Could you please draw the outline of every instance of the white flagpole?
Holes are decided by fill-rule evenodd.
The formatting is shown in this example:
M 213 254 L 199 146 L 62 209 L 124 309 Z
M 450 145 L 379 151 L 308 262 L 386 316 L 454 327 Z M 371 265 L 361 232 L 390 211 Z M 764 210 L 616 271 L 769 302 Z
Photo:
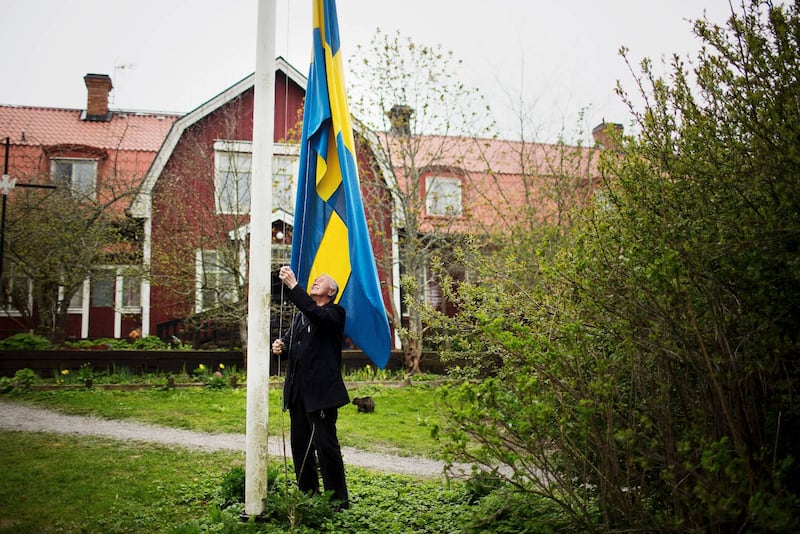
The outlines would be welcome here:
M 257 43 L 255 75 L 250 218 L 250 239 L 247 353 L 246 448 L 245 516 L 256 516 L 263 513 L 266 494 L 268 441 L 267 434 L 269 386 L 271 274 L 271 257 L 272 165 L 274 125 L 276 0 L 258 0 Z

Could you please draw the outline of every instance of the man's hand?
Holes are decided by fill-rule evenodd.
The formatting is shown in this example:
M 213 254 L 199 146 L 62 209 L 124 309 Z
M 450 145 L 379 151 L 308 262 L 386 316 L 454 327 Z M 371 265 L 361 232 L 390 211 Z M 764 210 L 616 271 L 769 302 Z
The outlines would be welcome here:
M 293 289 L 298 283 L 294 273 L 289 266 L 282 266 L 279 271 L 279 278 L 289 289 Z
M 272 344 L 272 350 L 273 354 L 277 355 L 281 355 L 284 349 L 284 342 L 280 339 L 276 339 Z

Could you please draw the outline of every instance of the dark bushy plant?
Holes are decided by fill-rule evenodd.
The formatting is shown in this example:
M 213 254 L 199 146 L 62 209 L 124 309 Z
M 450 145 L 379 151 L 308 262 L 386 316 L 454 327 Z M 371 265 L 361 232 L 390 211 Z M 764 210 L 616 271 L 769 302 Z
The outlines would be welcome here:
M 0 341 L 0 350 L 47 350 L 53 347 L 48 339 L 39 335 L 27 333 L 18 333 L 1 340 Z

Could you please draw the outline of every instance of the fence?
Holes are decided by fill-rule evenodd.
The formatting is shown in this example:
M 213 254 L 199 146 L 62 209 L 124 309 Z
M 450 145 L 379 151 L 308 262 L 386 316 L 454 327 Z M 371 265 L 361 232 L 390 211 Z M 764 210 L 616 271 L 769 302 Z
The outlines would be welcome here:
M 83 365 L 88 363 L 94 371 L 105 371 L 112 372 L 123 368 L 137 374 L 161 372 L 166 373 L 179 373 L 184 371 L 191 374 L 201 363 L 210 369 L 217 369 L 220 363 L 228 369 L 235 367 L 240 370 L 245 369 L 242 351 L 120 351 L 98 350 L 73 350 L 13 351 L 0 351 L 0 376 L 13 376 L 19 369 L 30 368 L 42 378 L 50 378 L 64 370 L 76 371 Z M 347 371 L 363 368 L 373 364 L 362 351 L 348 350 L 343 352 L 343 365 Z M 443 367 L 437 353 L 424 353 L 421 362 L 421 368 L 423 372 L 438 374 L 443 373 Z M 403 369 L 403 356 L 401 351 L 393 351 L 385 369 L 398 370 Z M 271 356 L 270 371 L 272 375 L 278 374 L 277 357 Z

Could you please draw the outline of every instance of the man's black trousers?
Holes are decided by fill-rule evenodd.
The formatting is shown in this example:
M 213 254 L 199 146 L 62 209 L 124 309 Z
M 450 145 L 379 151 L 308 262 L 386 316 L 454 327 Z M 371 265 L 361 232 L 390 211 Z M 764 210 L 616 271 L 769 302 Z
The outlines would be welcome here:
M 338 408 L 333 408 L 307 413 L 303 402 L 299 397 L 289 408 L 291 422 L 290 437 L 293 461 L 298 486 L 301 491 L 312 493 L 319 492 L 318 467 L 321 474 L 325 491 L 333 491 L 332 500 L 339 501 L 339 505 L 346 507 L 349 503 L 343 460 L 336 430 L 336 423 L 338 416 Z

